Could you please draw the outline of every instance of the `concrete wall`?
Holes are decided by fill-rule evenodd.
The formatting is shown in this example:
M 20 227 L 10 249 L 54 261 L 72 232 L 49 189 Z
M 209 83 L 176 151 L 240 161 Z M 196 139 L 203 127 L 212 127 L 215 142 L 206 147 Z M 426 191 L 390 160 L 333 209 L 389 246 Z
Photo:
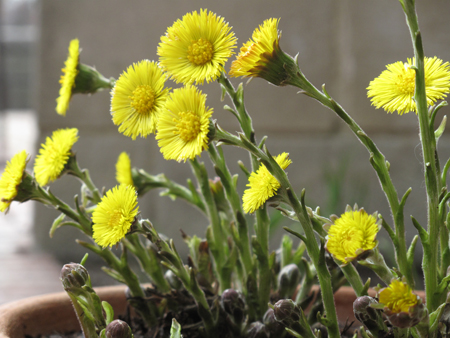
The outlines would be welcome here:
M 426 218 L 424 187 L 416 116 L 410 113 L 405 116 L 391 115 L 373 108 L 366 96 L 366 86 L 390 63 L 411 57 L 413 52 L 403 13 L 399 1 L 383 0 L 352 1 L 348 0 L 289 1 L 231 0 L 227 1 L 183 0 L 160 1 L 140 0 L 127 1 L 111 0 L 43 0 L 42 5 L 41 47 L 40 52 L 39 121 L 42 140 L 58 127 L 77 127 L 80 131 L 80 139 L 74 148 L 77 152 L 80 166 L 89 167 L 95 183 L 108 189 L 115 185 L 114 166 L 117 157 L 123 149 L 130 154 L 133 164 L 155 174 L 162 172 L 182 183 L 191 176 L 188 164 L 164 160 L 153 137 L 134 141 L 118 133 L 109 114 L 110 94 L 104 91 L 91 97 L 74 95 L 66 118 L 58 116 L 54 110 L 59 88 L 58 81 L 70 39 L 79 38 L 82 49 L 81 62 L 93 65 L 106 76 L 116 77 L 132 63 L 146 58 L 157 60 L 156 50 L 159 38 L 174 21 L 189 11 L 207 8 L 226 18 L 238 38 L 239 47 L 248 40 L 253 30 L 268 17 L 282 18 L 279 27 L 282 31 L 281 48 L 292 55 L 299 53 L 299 64 L 306 75 L 317 87 L 326 82 L 328 92 L 346 109 L 375 141 L 391 163 L 391 176 L 401 196 L 409 186 L 413 188 L 406 210 L 409 237 L 416 233 L 407 216 L 412 213 L 424 226 Z M 267 144 L 273 155 L 286 150 L 294 161 L 287 172 L 297 190 L 305 188 L 310 205 L 336 206 L 328 212 L 341 214 L 346 203 L 358 203 L 370 212 L 377 210 L 389 220 L 389 211 L 375 174 L 370 165 L 368 153 L 343 123 L 331 112 L 305 96 L 297 95 L 295 88 L 277 88 L 260 79 L 256 79 L 245 85 L 246 105 L 253 118 L 258 138 L 268 134 Z M 182 227 L 187 234 L 202 233 L 207 221 L 197 211 L 189 208 L 183 202 L 160 198 L 156 191 L 139 200 L 142 215 L 152 220 L 157 228 L 180 241 L 178 229 Z M 450 61 L 450 36 L 446 19 L 450 10 L 450 2 L 443 0 L 416 1 L 426 54 Z M 61 259 L 79 261 L 84 251 L 73 244 L 73 240 L 82 236 L 71 229 L 60 229 L 50 241 L 47 232 L 58 212 L 39 206 L 36 217 L 36 234 L 43 249 L 53 252 Z M 218 85 L 213 83 L 200 88 L 208 94 L 208 105 L 215 108 L 214 117 L 222 127 L 230 131 L 239 129 L 236 120 L 223 109 Z M 68 201 L 79 186 L 71 176 L 51 184 L 52 191 Z M 331 172 L 342 181 L 342 194 L 336 205 L 330 202 L 329 192 L 330 184 L 324 181 L 325 174 Z M 247 160 L 246 153 L 228 148 L 231 169 L 237 171 L 236 161 L 241 158 Z M 450 154 L 449 137 L 440 141 L 443 163 Z M 236 86 L 241 80 L 232 79 Z M 342 174 L 337 168 L 346 167 Z M 246 183 L 241 174 L 242 187 Z M 390 246 L 382 240 L 381 246 Z M 208 161 L 206 154 L 201 159 Z

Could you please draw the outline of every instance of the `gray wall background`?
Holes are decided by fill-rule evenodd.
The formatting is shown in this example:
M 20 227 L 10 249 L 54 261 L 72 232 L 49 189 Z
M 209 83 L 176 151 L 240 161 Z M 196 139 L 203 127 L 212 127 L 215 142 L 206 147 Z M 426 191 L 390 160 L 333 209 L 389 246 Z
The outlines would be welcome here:
M 407 216 L 413 214 L 425 226 L 426 220 L 425 195 L 416 115 L 412 113 L 402 116 L 386 114 L 383 110 L 374 110 L 366 96 L 366 87 L 389 63 L 404 61 L 413 54 L 409 34 L 399 1 L 389 0 L 350 0 L 286 1 L 232 0 L 228 1 L 182 0 L 155 1 L 145 0 L 122 1 L 116 0 L 42 0 L 41 5 L 41 29 L 38 98 L 39 123 L 42 141 L 57 128 L 78 127 L 81 138 L 74 147 L 81 166 L 89 168 L 95 184 L 108 189 L 115 185 L 115 162 L 120 152 L 126 150 L 130 155 L 134 166 L 141 167 L 153 174 L 163 172 L 180 183 L 192 176 L 188 164 L 163 160 L 153 136 L 133 141 L 119 133 L 113 124 L 109 112 L 110 94 L 105 91 L 92 96 L 73 96 L 66 118 L 55 113 L 55 100 L 58 95 L 60 70 L 66 57 L 69 40 L 80 38 L 81 62 L 95 66 L 106 76 L 118 77 L 130 64 L 144 59 L 157 60 L 156 50 L 161 36 L 172 23 L 187 12 L 206 8 L 224 17 L 229 22 L 238 38 L 238 48 L 250 38 L 252 31 L 266 19 L 272 17 L 281 18 L 279 27 L 282 31 L 281 48 L 291 55 L 299 54 L 298 61 L 306 76 L 318 87 L 326 82 L 328 92 L 345 108 L 374 140 L 391 164 L 391 176 L 400 196 L 410 187 L 414 189 L 405 208 L 409 239 L 416 233 Z M 308 97 L 296 94 L 295 88 L 276 88 L 261 79 L 255 79 L 245 85 L 246 106 L 252 116 L 258 139 L 265 135 L 269 136 L 267 144 L 272 154 L 288 151 L 294 163 L 288 169 L 289 176 L 298 192 L 305 187 L 310 206 L 330 206 L 329 184 L 324 179 L 330 172 L 342 182 L 342 194 L 331 213 L 342 213 L 346 204 L 358 202 L 369 212 L 378 210 L 390 221 L 388 206 L 369 161 L 368 153 L 339 118 Z M 139 200 L 141 215 L 153 221 L 156 227 L 175 239 L 180 251 L 185 252 L 178 230 L 182 227 L 186 233 L 204 235 L 206 221 L 202 215 L 182 202 L 159 197 L 156 191 Z M 426 55 L 450 60 L 450 37 L 448 25 L 450 2 L 443 0 L 416 0 Z M 53 239 L 48 239 L 48 230 L 58 212 L 38 205 L 35 230 L 41 249 L 55 253 L 62 261 L 79 261 L 84 251 L 74 243 L 74 238 L 83 238 L 76 230 L 65 228 L 58 230 Z M 222 127 L 232 132 L 238 130 L 237 120 L 221 108 L 230 101 L 220 102 L 220 88 L 215 82 L 200 88 L 208 94 L 207 104 L 215 109 L 214 117 Z M 79 192 L 79 184 L 71 177 L 64 177 L 50 186 L 53 192 L 70 203 L 74 194 Z M 246 183 L 243 174 L 238 171 L 236 160 L 242 159 L 247 163 L 247 155 L 239 150 L 227 149 L 231 170 L 239 172 L 242 188 Z M 445 162 L 450 153 L 449 138 L 445 136 L 440 140 L 441 162 Z M 391 247 L 387 241 L 381 240 L 380 247 Z M 279 234 L 273 237 L 276 245 L 279 241 Z M 242 80 L 232 79 L 235 86 Z M 201 158 L 208 163 L 206 154 Z M 343 165 L 347 169 L 338 172 Z M 168 86 L 177 87 L 169 81 Z

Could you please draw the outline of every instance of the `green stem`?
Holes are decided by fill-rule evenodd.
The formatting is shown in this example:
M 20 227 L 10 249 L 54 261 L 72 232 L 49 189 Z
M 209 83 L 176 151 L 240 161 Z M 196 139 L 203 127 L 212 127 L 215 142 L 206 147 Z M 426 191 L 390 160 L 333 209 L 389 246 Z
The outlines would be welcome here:
M 158 290 L 164 292 L 169 292 L 171 288 L 164 276 L 163 272 L 159 263 L 159 260 L 155 253 L 149 248 L 145 248 L 141 242 L 137 234 L 129 234 L 123 241 L 124 245 L 133 253 L 140 263 L 142 268 L 149 277 Z
M 40 196 L 38 200 L 47 202 L 50 204 L 56 209 L 63 213 L 67 216 L 72 219 L 80 225 L 80 230 L 82 230 L 87 236 L 92 237 L 92 227 L 91 222 L 85 215 L 78 213 L 65 203 L 54 195 L 48 190 L 43 189 L 42 187 L 38 186 L 36 193 Z M 42 202 L 46 204 L 48 203 Z
M 80 169 L 77 161 L 75 156 L 70 156 L 66 167 L 68 167 L 68 173 L 76 177 L 82 181 L 92 193 L 92 202 L 96 205 L 101 202 L 101 197 L 99 191 L 91 179 L 88 169 Z
M 133 180 L 137 190 L 139 196 L 144 195 L 148 191 L 152 189 L 159 188 L 164 188 L 168 189 L 164 193 L 164 195 L 174 196 L 183 199 L 196 207 L 206 214 L 206 208 L 202 200 L 195 191 L 190 190 L 184 186 L 177 183 L 169 179 L 163 174 L 159 174 L 155 176 L 149 174 L 142 169 L 138 170 L 133 169 L 132 172 Z
M 336 311 L 334 304 L 333 289 L 332 290 L 331 276 L 325 263 L 321 258 L 320 249 L 316 240 L 312 225 L 306 209 L 300 203 L 295 193 L 285 172 L 277 163 L 274 158 L 265 153 L 242 135 L 240 139 L 218 128 L 216 132 L 216 138 L 219 140 L 229 144 L 238 146 L 248 150 L 255 158 L 259 158 L 261 162 L 265 165 L 271 174 L 277 179 L 281 186 L 277 193 L 287 195 L 289 203 L 293 209 L 303 229 L 307 240 L 305 242 L 309 256 L 310 256 L 317 271 L 322 294 L 324 307 L 327 315 L 328 325 L 328 332 L 330 337 L 336 338 L 340 337 Z
M 406 278 L 409 285 L 413 286 L 414 282 L 412 277 L 411 268 L 407 261 L 407 252 L 403 211 L 400 205 L 397 193 L 389 174 L 389 165 L 384 156 L 373 142 L 362 129 L 343 108 L 326 93 L 321 92 L 308 81 L 299 70 L 297 76 L 293 76 L 289 84 L 297 87 L 303 89 L 305 93 L 318 101 L 326 107 L 333 111 L 348 125 L 355 135 L 370 153 L 370 162 L 376 172 L 391 209 L 394 219 L 395 229 L 395 233 L 398 240 L 398 246 L 396 246 L 396 257 L 399 269 Z
M 252 262 L 252 255 L 250 247 L 250 243 L 248 233 L 248 227 L 246 219 L 243 217 L 244 213 L 242 209 L 240 198 L 227 165 L 220 147 L 216 147 L 220 150 L 219 154 L 214 144 L 210 144 L 208 149 L 211 159 L 214 164 L 216 173 L 218 174 L 225 189 L 226 195 L 233 211 L 234 221 L 237 225 L 239 229 L 239 242 L 237 244 L 243 263 L 246 275 L 248 275 L 252 270 L 253 263 Z
M 208 217 L 210 221 L 213 235 L 214 243 L 209 243 L 211 248 L 215 248 L 215 250 L 210 250 L 214 256 L 216 265 L 216 270 L 220 285 L 220 290 L 223 291 L 231 287 L 231 275 L 223 269 L 228 253 L 226 242 L 226 237 L 223 231 L 220 218 L 218 212 L 209 184 L 208 175 L 205 167 L 203 163 L 199 163 L 196 158 L 190 161 L 194 173 L 197 179 L 203 196 L 207 211 Z
M 359 274 L 356 269 L 352 263 L 350 263 L 340 267 L 342 272 L 343 272 L 345 277 L 352 287 L 355 292 L 356 296 L 359 297 L 367 295 L 367 290 L 366 290 Z
M 425 85 L 424 54 L 417 16 L 415 9 L 415 2 L 410 0 L 401 1 L 405 13 L 411 36 L 414 49 L 415 63 L 414 68 L 416 72 L 414 101 L 415 99 L 420 131 L 420 139 L 422 148 L 426 189 L 427 193 L 428 219 L 429 246 L 424 247 L 424 252 L 422 264 L 424 273 L 427 309 L 431 314 L 440 304 L 440 295 L 435 293 L 438 284 L 439 240 L 440 225 L 439 208 L 439 187 L 440 179 L 436 163 L 435 153 L 436 149 L 436 140 L 433 130 L 430 126 L 428 111 Z
M 266 207 L 264 207 L 255 211 L 256 215 L 256 224 L 255 229 L 256 241 L 258 242 L 259 248 L 257 251 L 259 286 L 258 291 L 259 295 L 258 299 L 259 301 L 259 305 L 258 309 L 260 318 L 262 318 L 267 310 L 270 299 L 270 295 L 272 276 L 272 272 L 269 267 L 269 231 L 270 221 Z

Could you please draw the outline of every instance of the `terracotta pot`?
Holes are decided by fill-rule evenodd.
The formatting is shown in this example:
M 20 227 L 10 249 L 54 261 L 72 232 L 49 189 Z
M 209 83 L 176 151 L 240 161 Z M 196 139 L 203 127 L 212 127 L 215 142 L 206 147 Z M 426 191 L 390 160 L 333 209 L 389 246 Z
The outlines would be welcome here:
M 48 334 L 56 332 L 68 332 L 80 329 L 77 318 L 69 298 L 65 292 L 62 292 L 28 298 L 0 306 L 0 338 L 22 338 L 26 335 L 34 336 L 40 334 Z M 120 285 L 118 286 L 112 286 L 95 288 L 100 299 L 106 301 L 112 305 L 116 316 L 124 314 L 127 306 L 125 294 L 125 286 Z
M 21 338 L 27 335 L 49 334 L 55 332 L 66 332 L 79 330 L 78 322 L 68 296 L 64 292 L 29 298 L 0 306 L 0 338 Z M 337 308 L 338 319 L 344 324 L 348 318 L 349 322 L 355 320 L 353 313 L 353 303 L 356 298 L 355 294 L 352 288 L 348 287 L 341 287 L 335 295 L 335 301 Z M 126 309 L 125 286 L 113 286 L 109 287 L 101 287 L 95 289 L 100 298 L 108 302 L 113 306 L 116 316 L 125 313 Z M 355 322 L 354 327 L 360 326 L 359 322 Z M 423 292 L 418 292 L 419 296 L 423 297 Z M 371 295 L 375 294 L 374 290 L 370 290 Z

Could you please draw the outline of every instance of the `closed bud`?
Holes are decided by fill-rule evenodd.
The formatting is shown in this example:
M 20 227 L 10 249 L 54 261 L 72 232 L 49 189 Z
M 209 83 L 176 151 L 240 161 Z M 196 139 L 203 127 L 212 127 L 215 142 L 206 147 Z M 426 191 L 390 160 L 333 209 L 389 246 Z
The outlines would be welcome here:
M 60 273 L 60 279 L 65 289 L 74 287 L 79 288 L 87 284 L 90 279 L 88 271 L 81 264 L 75 263 L 70 263 L 64 265 Z
M 279 336 L 284 332 L 285 328 L 282 324 L 281 324 L 275 319 L 274 310 L 271 308 L 269 308 L 264 315 L 263 320 L 264 326 L 265 324 L 266 330 L 271 334 L 269 335 Z
M 247 337 L 250 338 L 268 338 L 269 336 L 264 324 L 260 322 L 252 322 L 254 323 L 250 324 L 247 330 Z
M 353 309 L 355 316 L 356 320 L 357 319 L 362 323 L 364 323 L 369 320 L 375 320 L 377 316 L 376 311 L 377 310 L 369 306 L 372 304 L 374 304 L 378 303 L 375 298 L 367 296 L 361 296 L 363 297 L 359 297 L 354 301 L 353 305 Z
M 289 264 L 282 268 L 278 276 L 279 294 L 280 298 L 289 298 L 295 291 L 300 281 L 300 272 L 296 264 Z
M 182 283 L 181 281 L 175 274 L 172 270 L 167 270 L 164 276 L 167 281 L 172 289 L 179 290 L 182 288 Z
M 280 322 L 289 327 L 291 323 L 298 322 L 300 318 L 299 310 L 293 301 L 288 299 L 283 299 L 274 304 L 274 311 L 275 319 Z
M 372 306 L 378 303 L 376 299 L 372 297 L 366 296 L 361 296 L 356 299 L 353 304 L 353 309 L 356 319 L 366 326 L 366 328 L 376 336 L 381 336 L 389 330 L 384 323 L 383 319 L 381 315 L 381 311 Z
M 223 293 L 221 299 L 221 304 L 226 313 L 230 315 L 234 319 L 235 323 L 240 323 L 243 321 L 245 314 L 245 303 L 240 293 L 233 289 L 226 289 Z
M 105 330 L 105 334 L 107 338 L 132 338 L 133 336 L 131 329 L 126 322 L 117 319 L 113 321 L 107 326 Z

